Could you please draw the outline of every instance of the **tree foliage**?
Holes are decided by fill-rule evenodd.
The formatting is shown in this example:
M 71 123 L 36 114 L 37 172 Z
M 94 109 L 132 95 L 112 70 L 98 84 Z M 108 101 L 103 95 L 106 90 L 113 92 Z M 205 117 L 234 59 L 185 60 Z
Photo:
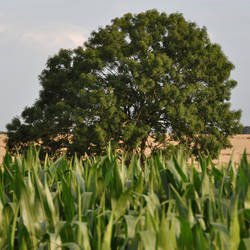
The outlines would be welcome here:
M 68 152 L 87 153 L 94 152 L 100 154 L 109 141 L 115 147 L 119 147 L 130 151 L 138 148 L 145 149 L 146 140 L 150 135 L 158 142 L 166 142 L 166 132 L 170 135 L 169 140 L 176 140 L 190 149 L 194 153 L 200 151 L 215 156 L 221 148 L 230 146 L 227 136 L 239 133 L 241 128 L 239 123 L 241 112 L 230 110 L 231 89 L 238 83 L 230 78 L 230 72 L 234 67 L 224 54 L 218 44 L 212 44 L 209 38 L 205 27 L 201 28 L 192 22 L 187 22 L 181 14 L 174 14 L 168 15 L 155 10 L 151 10 L 137 15 L 127 14 L 120 18 L 115 18 L 110 25 L 93 32 L 84 46 L 71 50 L 61 49 L 58 54 L 49 59 L 45 68 L 39 77 L 42 88 L 39 98 L 33 106 L 25 108 L 21 115 L 22 119 L 15 118 L 7 126 L 9 138 L 8 145 L 11 151 L 17 148 L 24 149 L 30 141 L 34 141 L 53 154 L 61 148 L 67 148 Z

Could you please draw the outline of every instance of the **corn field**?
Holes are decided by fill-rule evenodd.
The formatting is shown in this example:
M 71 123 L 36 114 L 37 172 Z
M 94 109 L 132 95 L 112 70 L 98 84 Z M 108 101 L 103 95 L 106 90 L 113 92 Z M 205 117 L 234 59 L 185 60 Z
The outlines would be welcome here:
M 25 156 L 18 156 L 13 160 L 7 152 L 0 173 L 0 249 L 95 249 L 99 250 L 114 249 L 144 249 L 148 250 L 167 249 L 250 249 L 250 164 L 245 153 L 237 169 L 230 161 L 227 166 L 215 166 L 209 158 L 199 158 L 198 167 L 187 163 L 187 158 L 183 153 L 173 154 L 170 159 L 160 153 L 145 160 L 144 165 L 135 155 L 128 161 L 126 155 L 122 156 L 112 152 L 109 147 L 105 156 L 99 157 L 85 157 L 84 161 L 76 157 L 70 160 L 63 156 L 56 160 L 52 160 L 47 157 L 41 162 L 38 149 L 30 148 Z

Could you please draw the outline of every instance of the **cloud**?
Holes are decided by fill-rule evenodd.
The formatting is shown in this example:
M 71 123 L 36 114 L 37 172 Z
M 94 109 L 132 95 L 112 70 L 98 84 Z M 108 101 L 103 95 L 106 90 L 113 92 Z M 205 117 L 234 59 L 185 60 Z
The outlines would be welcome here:
M 75 48 L 82 45 L 87 40 L 85 34 L 89 34 L 82 27 L 75 25 L 52 24 L 35 25 L 32 23 L 23 23 L 22 21 L 18 22 L 18 20 L 12 19 L 1 18 L 1 11 L 0 14 L 0 36 L 1 34 L 0 44 L 16 44 L 16 46 L 20 45 L 26 47 L 31 47 L 37 49 L 53 50 L 61 48 Z
M 67 28 L 69 29 L 61 30 L 26 30 L 22 33 L 20 37 L 20 41 L 24 44 L 31 46 L 34 46 L 46 49 L 70 48 L 74 48 L 83 44 L 86 39 L 84 35 L 82 30 L 74 28 Z

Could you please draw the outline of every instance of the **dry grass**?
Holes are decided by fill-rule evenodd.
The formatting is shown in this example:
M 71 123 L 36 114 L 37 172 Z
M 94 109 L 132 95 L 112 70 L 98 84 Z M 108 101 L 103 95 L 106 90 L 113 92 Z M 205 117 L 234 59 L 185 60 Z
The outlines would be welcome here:
M 250 135 L 239 134 L 230 138 L 230 140 L 233 146 L 231 149 L 227 149 L 223 150 L 222 151 L 220 155 L 219 160 L 222 163 L 227 163 L 230 159 L 232 155 L 233 157 L 233 161 L 237 163 L 239 163 L 239 161 L 245 149 L 246 149 L 247 154 L 250 155 Z M 0 134 L 0 164 L 2 163 L 2 159 L 5 153 L 5 144 L 4 140 L 6 139 L 6 135 L 2 134 Z
M 240 134 L 230 138 L 230 141 L 233 147 L 230 149 L 225 149 L 221 151 L 219 161 L 223 163 L 225 163 L 229 161 L 231 157 L 233 157 L 233 161 L 237 163 L 239 163 L 240 160 L 245 149 L 248 156 L 249 158 L 250 152 L 250 135 L 248 134 Z
M 4 155 L 6 150 L 5 149 L 5 139 L 8 137 L 4 134 L 0 134 L 0 165 L 2 163 L 2 159 Z

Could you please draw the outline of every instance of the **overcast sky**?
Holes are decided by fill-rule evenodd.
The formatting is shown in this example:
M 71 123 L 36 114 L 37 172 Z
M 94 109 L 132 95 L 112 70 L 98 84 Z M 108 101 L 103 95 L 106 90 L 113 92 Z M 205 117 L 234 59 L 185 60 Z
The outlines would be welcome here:
M 242 125 L 250 125 L 250 115 L 249 102 L 250 86 L 248 82 L 250 53 L 250 33 L 249 29 L 250 19 L 250 0 L 244 0 L 145 0 L 107 0 L 103 1 L 91 0 L 11 0 L 1 1 L 0 18 L 0 130 L 6 131 L 5 126 L 13 117 L 20 115 L 25 106 L 31 106 L 39 95 L 39 85 L 38 76 L 44 68 L 48 57 L 57 53 L 60 48 L 75 48 L 83 43 L 88 37 L 91 31 L 110 23 L 111 18 L 119 17 L 128 12 L 137 13 L 153 8 L 168 13 L 181 12 L 187 20 L 196 22 L 200 26 L 206 26 L 212 41 L 220 44 L 224 52 L 231 62 L 236 66 L 230 77 L 238 81 L 238 85 L 232 92 L 232 109 L 242 109 Z

